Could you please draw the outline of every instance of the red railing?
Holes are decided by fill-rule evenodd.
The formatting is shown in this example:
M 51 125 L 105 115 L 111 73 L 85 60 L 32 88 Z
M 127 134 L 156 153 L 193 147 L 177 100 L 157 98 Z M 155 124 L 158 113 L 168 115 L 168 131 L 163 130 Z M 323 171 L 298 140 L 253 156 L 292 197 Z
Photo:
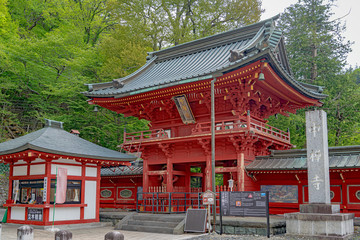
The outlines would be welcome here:
M 215 133 L 228 132 L 235 132 L 247 130 L 256 132 L 268 135 L 290 143 L 290 133 L 271 126 L 265 123 L 258 120 L 252 118 L 248 115 L 247 117 L 241 119 L 237 119 L 218 121 L 215 122 Z M 154 130 L 150 130 L 138 132 L 128 133 L 124 133 L 124 144 L 128 144 L 138 142 L 154 140 L 166 139 L 170 138 L 167 132 L 163 129 L 156 129 Z M 197 123 L 191 132 L 192 133 L 188 136 L 208 134 L 211 133 L 211 122 L 204 122 L 202 123 Z
M 250 129 L 253 130 L 259 131 L 268 135 L 270 135 L 281 139 L 286 141 L 290 142 L 290 132 L 286 132 L 279 129 L 271 126 L 267 124 L 254 119 L 252 119 L 250 123 Z
M 138 132 L 126 133 L 125 131 L 124 136 L 124 143 L 128 143 L 140 141 L 158 139 L 162 139 L 169 138 L 168 134 L 162 129 L 157 129 L 153 130 L 149 130 Z

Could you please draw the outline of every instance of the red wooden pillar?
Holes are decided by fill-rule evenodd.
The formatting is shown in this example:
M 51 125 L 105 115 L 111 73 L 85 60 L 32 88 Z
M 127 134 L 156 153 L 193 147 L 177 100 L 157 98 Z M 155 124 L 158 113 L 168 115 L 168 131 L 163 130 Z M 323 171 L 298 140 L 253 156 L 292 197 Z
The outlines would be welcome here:
M 202 182 L 202 187 L 201 191 L 205 192 L 206 190 L 206 173 L 205 175 L 206 171 L 206 166 L 201 166 L 201 170 L 202 176 L 201 180 Z
M 171 158 L 167 157 L 167 179 L 166 188 L 166 192 L 173 192 L 173 163 L 171 162 Z
M 11 200 L 12 200 L 13 204 L 15 199 L 12 199 L 13 178 L 13 170 L 14 162 L 12 162 L 10 163 L 9 178 L 9 185 L 8 194 L 8 198 L 9 204 Z M 7 216 L 7 220 L 9 220 L 11 215 L 11 207 L 9 207 L 8 210 Z M 20 194 L 19 192 L 18 194 Z
M 50 206 L 50 201 L 51 201 L 50 197 L 51 189 L 51 165 L 52 163 L 50 159 L 45 158 L 45 177 L 47 177 L 47 182 L 46 191 L 47 195 L 46 196 L 46 200 L 44 204 L 49 204 Z M 43 213 L 44 218 L 43 220 L 46 226 L 46 223 L 51 221 L 51 219 L 49 219 L 50 213 L 50 208 L 44 208 L 44 215 Z
M 243 152 L 241 153 L 237 153 L 237 181 L 238 191 L 245 191 L 245 173 L 244 158 L 244 154 Z
M 13 177 L 13 170 L 14 162 L 12 162 L 8 165 L 10 165 L 9 176 L 9 185 L 8 194 L 8 198 L 7 198 L 9 202 L 12 200 L 14 202 L 15 199 L 12 199 L 12 195 L 13 189 L 12 191 Z
M 346 213 L 348 213 L 348 203 L 347 205 L 348 201 L 348 192 L 347 185 L 344 180 L 343 180 L 341 184 L 341 191 L 342 197 L 343 211 L 341 212 Z
M 144 159 L 143 164 L 143 192 L 149 192 L 149 176 L 148 174 L 149 168 L 147 160 Z
M 185 169 L 185 192 L 191 192 L 191 177 L 190 164 L 186 164 Z

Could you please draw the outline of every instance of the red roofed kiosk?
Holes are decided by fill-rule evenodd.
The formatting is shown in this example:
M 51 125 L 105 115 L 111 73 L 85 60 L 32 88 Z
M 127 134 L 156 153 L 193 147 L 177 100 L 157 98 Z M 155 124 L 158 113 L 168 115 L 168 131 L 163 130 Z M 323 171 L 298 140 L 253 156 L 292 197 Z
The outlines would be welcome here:
M 135 157 L 99 146 L 63 130 L 61 122 L 47 120 L 44 128 L 21 137 L 0 144 L 0 160 L 4 163 L 10 164 L 9 185 L 9 191 L 8 198 L 4 206 L 8 207 L 7 223 L 38 225 L 52 225 L 54 220 L 55 225 L 99 222 L 100 188 L 100 166 L 114 166 L 125 165 L 130 166 Z M 54 211 L 54 200 L 56 173 L 58 168 L 67 168 L 67 186 L 65 203 L 55 205 Z

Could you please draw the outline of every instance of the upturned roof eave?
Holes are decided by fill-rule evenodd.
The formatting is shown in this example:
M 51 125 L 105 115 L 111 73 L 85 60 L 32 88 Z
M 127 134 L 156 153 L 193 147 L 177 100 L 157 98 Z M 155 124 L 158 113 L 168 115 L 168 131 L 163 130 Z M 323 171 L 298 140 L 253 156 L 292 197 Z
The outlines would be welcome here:
M 110 94 L 106 96 L 94 94 L 93 95 L 89 94 L 86 96 L 91 97 L 106 97 L 119 98 L 126 97 L 132 95 L 137 92 L 142 93 L 180 85 L 184 83 L 193 82 L 199 81 L 212 78 L 212 75 L 219 72 L 225 73 L 245 66 L 249 64 L 265 58 L 270 62 L 271 66 L 273 66 L 275 71 L 282 76 L 283 79 L 291 86 L 306 96 L 318 100 L 323 99 L 327 97 L 327 95 L 309 91 L 299 82 L 297 81 L 288 73 L 281 67 L 278 61 L 277 61 L 270 48 L 267 48 L 259 53 L 252 56 L 250 56 L 229 64 L 221 68 L 212 70 L 201 75 L 195 78 L 185 79 L 186 80 L 175 81 L 171 83 L 160 84 L 149 88 L 142 88 L 135 90 L 137 91 L 130 90 L 126 92 L 118 94 Z
M 247 38 L 249 34 L 250 35 L 255 35 L 264 24 L 268 22 L 277 20 L 280 16 L 280 14 L 256 23 L 232 30 L 220 33 L 199 39 L 194 40 L 190 42 L 183 43 L 173 47 L 164 49 L 158 51 L 150 52 L 149 55 L 155 55 L 159 56 L 165 53 L 172 53 L 171 56 L 172 56 L 176 53 L 182 49 L 190 48 L 191 49 L 198 49 L 197 46 L 206 45 L 206 46 L 211 45 L 212 42 L 216 43 L 220 40 L 222 44 L 227 43 L 223 39 L 229 38 L 229 40 L 234 41 L 234 35 L 239 36 L 239 39 Z M 236 35 L 240 30 L 242 34 Z
M 256 40 L 259 38 L 259 31 L 263 28 L 265 23 L 267 22 L 276 20 L 280 15 L 277 15 L 273 17 L 253 24 L 229 31 L 217 34 L 185 43 L 175 46 L 161 50 L 149 53 L 150 59 L 140 68 L 134 72 L 124 77 L 115 79 L 111 82 L 88 84 L 84 84 L 89 87 L 89 91 L 81 92 L 83 94 L 88 97 L 100 97 L 102 98 L 111 97 L 117 94 L 113 93 L 103 94 L 95 94 L 91 91 L 101 89 L 112 87 L 114 81 L 121 83 L 125 83 L 142 74 L 151 66 L 155 63 L 155 60 L 163 60 L 167 58 L 173 58 L 179 55 L 185 55 L 200 51 L 199 49 L 202 48 L 208 49 L 214 47 L 225 44 L 228 42 L 235 42 L 234 38 L 238 40 L 241 39 L 249 39 L 250 37 Z M 125 97 L 126 92 L 122 93 L 118 93 Z M 138 90 L 139 89 L 133 89 L 129 91 Z M 241 32 L 241 34 L 237 33 Z

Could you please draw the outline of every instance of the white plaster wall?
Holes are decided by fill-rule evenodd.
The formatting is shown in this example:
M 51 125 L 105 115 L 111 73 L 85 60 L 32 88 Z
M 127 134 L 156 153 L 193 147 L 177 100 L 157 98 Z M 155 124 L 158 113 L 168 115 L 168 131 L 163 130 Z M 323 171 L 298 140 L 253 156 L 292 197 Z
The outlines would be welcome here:
M 86 167 L 86 176 L 91 177 L 97 177 L 97 168 L 91 167 Z
M 11 212 L 10 219 L 13 220 L 25 220 L 25 207 L 13 207 L 11 208 Z
M 26 164 L 28 163 L 23 160 L 19 160 L 15 163 L 14 164 L 14 165 L 25 164 Z
M 51 174 L 56 174 L 56 168 L 66 168 L 67 170 L 67 175 L 72 176 L 81 176 L 82 170 L 81 172 L 82 167 L 81 166 L 77 166 L 65 165 L 52 164 L 51 167 Z
M 88 206 L 84 208 L 84 219 L 95 219 L 96 217 L 96 195 L 97 185 L 96 181 L 85 181 L 85 196 L 84 203 Z
M 27 166 L 14 166 L 13 169 L 13 176 L 22 176 L 27 175 Z
M 39 164 L 37 165 L 31 165 L 30 168 L 30 175 L 38 175 L 45 174 L 45 164 Z
M 77 220 L 80 220 L 80 207 L 60 207 L 56 208 L 55 206 L 55 221 Z M 54 208 L 50 208 L 49 213 L 50 211 L 49 217 L 49 221 L 53 221 L 53 216 Z
M 60 158 L 52 161 L 54 163 L 65 163 L 76 164 L 80 165 L 83 164 L 72 159 L 66 159 Z
M 97 166 L 97 164 L 92 164 L 88 163 L 85 165 L 90 166 Z
M 31 162 L 32 163 L 37 163 L 44 162 L 46 161 L 40 158 L 38 158 Z

